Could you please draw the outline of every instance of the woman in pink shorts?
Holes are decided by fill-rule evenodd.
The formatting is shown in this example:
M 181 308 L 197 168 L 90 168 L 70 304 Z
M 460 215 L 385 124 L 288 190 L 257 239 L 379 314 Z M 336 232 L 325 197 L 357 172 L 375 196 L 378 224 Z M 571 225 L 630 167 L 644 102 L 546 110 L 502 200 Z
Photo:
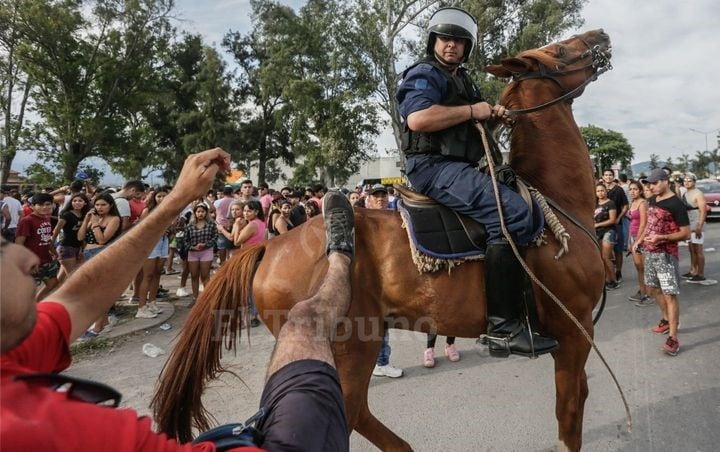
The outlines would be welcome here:
M 190 222 L 186 227 L 184 236 L 188 252 L 188 256 L 187 260 L 191 276 L 191 281 L 193 296 L 193 303 L 199 295 L 199 284 L 201 279 L 204 286 L 207 285 L 209 279 L 211 266 L 214 256 L 214 248 L 217 238 L 217 228 L 214 222 L 208 219 L 208 207 L 201 203 L 196 205 L 193 211 L 193 216 Z

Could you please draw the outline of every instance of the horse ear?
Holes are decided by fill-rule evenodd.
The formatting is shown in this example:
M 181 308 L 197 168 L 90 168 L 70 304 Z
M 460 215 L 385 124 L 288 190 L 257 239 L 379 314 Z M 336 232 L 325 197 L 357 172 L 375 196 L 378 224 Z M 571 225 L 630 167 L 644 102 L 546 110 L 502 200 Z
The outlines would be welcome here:
M 504 58 L 499 65 L 490 65 L 486 67 L 486 71 L 496 76 L 506 78 L 516 74 L 521 74 L 527 72 L 530 68 L 528 64 L 525 60 L 518 58 Z
M 485 67 L 485 71 L 497 77 L 504 78 L 512 77 L 512 73 L 506 69 L 501 65 L 489 65 Z

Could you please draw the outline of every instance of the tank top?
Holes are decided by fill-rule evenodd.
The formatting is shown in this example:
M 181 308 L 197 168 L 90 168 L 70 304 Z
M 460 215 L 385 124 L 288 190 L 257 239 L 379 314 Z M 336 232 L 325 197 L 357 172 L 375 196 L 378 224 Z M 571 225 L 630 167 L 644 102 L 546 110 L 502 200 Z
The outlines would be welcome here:
M 629 232 L 632 237 L 636 237 L 639 231 L 640 221 L 640 209 L 629 210 L 626 215 L 630 219 Z
M 266 224 L 261 220 L 256 218 L 250 222 L 256 225 L 256 232 L 248 239 L 242 244 L 243 247 L 261 243 L 265 240 L 266 230 Z
M 689 190 L 684 193 L 682 197 L 683 202 L 687 207 L 688 210 L 698 209 L 697 202 L 694 198 L 699 189 L 695 188 L 696 189 Z

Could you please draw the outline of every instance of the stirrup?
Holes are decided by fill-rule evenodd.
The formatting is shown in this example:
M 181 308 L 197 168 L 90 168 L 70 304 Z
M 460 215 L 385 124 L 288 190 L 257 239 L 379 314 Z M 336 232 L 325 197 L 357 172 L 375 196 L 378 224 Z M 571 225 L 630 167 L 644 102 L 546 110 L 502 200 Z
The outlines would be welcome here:
M 544 354 L 551 352 L 556 349 L 558 344 L 554 339 L 541 336 L 533 332 L 529 322 L 522 322 L 518 321 L 518 324 L 510 333 L 499 336 L 491 334 L 484 334 L 479 337 L 478 342 L 488 346 L 491 357 L 506 358 L 513 354 L 534 359 Z M 527 333 L 527 339 L 529 346 L 529 351 L 525 352 L 517 349 L 513 350 L 511 342 L 517 337 L 523 333 Z M 535 345 L 535 339 L 540 338 L 547 341 L 552 341 L 545 350 L 538 351 Z

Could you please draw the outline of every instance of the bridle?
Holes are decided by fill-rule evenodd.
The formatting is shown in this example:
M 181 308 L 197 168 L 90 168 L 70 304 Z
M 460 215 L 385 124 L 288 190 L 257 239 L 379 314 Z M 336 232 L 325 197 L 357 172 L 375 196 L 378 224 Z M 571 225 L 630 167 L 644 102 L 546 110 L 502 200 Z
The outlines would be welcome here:
M 611 54 L 611 48 L 609 47 L 602 49 L 599 44 L 592 46 L 584 39 L 578 35 L 572 36 L 580 40 L 589 49 L 566 63 L 566 66 L 570 66 L 580 61 L 590 58 L 590 62 L 583 66 L 567 70 L 561 71 L 556 67 L 554 71 L 538 61 L 538 70 L 526 73 L 513 75 L 513 79 L 511 83 L 519 83 L 522 81 L 530 79 L 549 79 L 556 83 L 563 91 L 563 95 L 543 104 L 529 108 L 512 110 L 506 110 L 506 115 L 511 117 L 538 111 L 564 101 L 571 100 L 579 96 L 584 88 L 590 83 L 594 81 L 603 73 L 613 68 L 610 62 Z M 590 67 L 593 73 L 581 84 L 573 90 L 568 91 L 557 77 L 580 71 L 584 71 Z

